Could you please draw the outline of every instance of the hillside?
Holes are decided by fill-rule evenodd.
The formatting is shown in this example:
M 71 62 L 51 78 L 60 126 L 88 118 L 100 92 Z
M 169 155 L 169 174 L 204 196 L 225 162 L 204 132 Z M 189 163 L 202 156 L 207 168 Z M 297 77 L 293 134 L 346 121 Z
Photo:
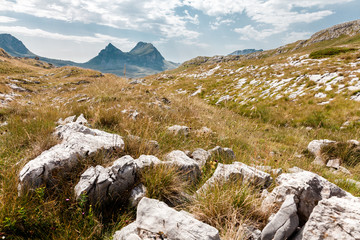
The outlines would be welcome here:
M 93 69 L 101 71 L 105 73 L 112 73 L 120 76 L 124 76 L 124 67 L 126 64 L 126 76 L 131 78 L 138 77 L 142 77 L 160 72 L 166 70 L 176 68 L 179 64 L 168 61 L 166 61 L 159 51 L 150 43 L 139 42 L 131 51 L 127 53 L 123 52 L 110 43 L 108 45 L 105 49 L 101 50 L 97 56 L 84 63 L 78 63 L 71 61 L 48 58 L 36 55 L 26 48 L 26 47 L 20 40 L 9 34 L 0 34 L 0 48 L 4 49 L 9 54 L 15 57 L 21 57 L 36 58 L 42 61 L 53 64 L 53 65 L 58 67 L 67 66 L 74 66 Z
M 356 239 L 360 233 L 357 227 L 360 223 L 359 199 L 360 193 L 360 110 L 360 34 L 354 24 L 347 24 L 348 28 L 330 28 L 319 35 L 332 31 L 332 37 L 308 44 L 299 44 L 310 40 L 296 42 L 276 49 L 239 56 L 197 57 L 174 69 L 136 80 L 131 80 L 93 70 L 76 67 L 55 67 L 39 60 L 12 57 L 0 50 L 0 235 L 6 239 L 136 239 L 271 239 L 276 235 L 281 239 L 307 239 L 328 236 L 338 239 Z M 139 43 L 131 52 L 125 53 L 110 44 L 93 61 L 108 64 L 109 69 L 114 67 L 106 59 L 130 58 L 139 55 L 154 59 L 164 59 L 149 44 Z

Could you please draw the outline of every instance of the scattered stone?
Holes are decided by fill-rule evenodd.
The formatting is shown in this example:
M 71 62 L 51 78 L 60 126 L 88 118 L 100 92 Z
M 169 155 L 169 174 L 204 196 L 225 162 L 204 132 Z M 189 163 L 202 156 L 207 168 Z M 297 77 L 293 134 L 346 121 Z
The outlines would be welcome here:
M 206 127 L 202 127 L 202 128 L 196 131 L 196 134 L 199 136 L 207 136 L 212 134 L 213 132 L 212 130 Z
M 20 172 L 19 177 L 20 181 L 19 186 L 20 193 L 26 186 L 32 189 L 39 187 L 42 183 L 52 183 L 52 171 L 57 170 L 63 172 L 72 171 L 72 169 L 82 158 L 94 155 L 101 150 L 108 152 L 116 150 L 120 150 L 124 149 L 124 143 L 121 136 L 94 129 L 89 128 L 75 122 L 59 126 L 56 128 L 55 135 L 62 139 L 61 143 L 54 146 L 26 164 Z
M 83 114 L 80 114 L 80 115 L 75 122 L 79 124 L 84 125 L 88 123 L 88 122 L 85 118 Z
M 131 81 L 128 83 L 134 85 L 137 84 L 143 84 L 145 81 L 145 79 L 135 79 Z
M 17 85 L 13 83 L 8 83 L 10 84 L 5 84 L 12 89 L 12 90 L 20 92 L 30 92 L 30 91 Z
M 136 165 L 138 170 L 141 170 L 145 168 L 160 164 L 163 162 L 156 157 L 151 155 L 142 155 L 137 159 L 136 158 L 135 163 Z
M 359 146 L 360 144 L 360 142 L 356 140 L 348 140 L 347 143 L 357 146 Z
M 143 184 L 139 184 L 141 185 L 136 186 L 131 192 L 129 200 L 130 204 L 132 207 L 136 207 L 142 198 L 146 196 L 146 188 Z
M 169 133 L 176 135 L 179 135 L 188 136 L 190 132 L 190 129 L 187 127 L 185 126 L 175 125 L 173 126 L 172 126 L 167 129 Z
M 72 115 L 74 116 L 70 116 L 64 119 L 64 121 L 61 117 L 57 122 L 58 125 L 63 125 L 74 122 L 76 118 L 76 115 Z
M 211 157 L 211 154 L 207 151 L 203 149 L 199 148 L 197 149 L 191 153 L 190 157 L 195 160 L 198 164 L 200 168 L 204 166 L 209 158 Z
M 6 122 L 0 123 L 0 127 L 3 127 L 8 125 L 8 122 L 4 121 Z
M 200 86 L 195 92 L 190 95 L 192 97 L 196 96 L 197 95 L 202 93 L 202 87 Z
M 339 169 L 341 161 L 339 158 L 335 158 L 337 159 L 332 159 L 327 162 L 326 166 L 329 167 L 336 169 L 336 170 Z
M 322 177 L 314 173 L 306 171 L 302 171 L 295 173 L 282 174 L 276 179 L 276 183 L 280 186 L 275 187 L 273 191 L 263 200 L 262 207 L 264 210 L 268 210 L 271 206 L 282 204 L 285 200 L 287 195 L 295 194 L 295 198 L 298 203 L 298 215 L 302 223 L 305 223 L 309 217 L 313 209 L 317 204 L 320 200 L 329 198 L 333 196 L 342 197 L 353 196 L 334 184 L 328 181 Z
M 216 147 L 210 150 L 207 151 L 212 155 L 223 155 L 231 159 L 235 159 L 235 154 L 232 149 L 228 148 L 223 148 L 219 146 L 216 146 Z
M 200 177 L 201 173 L 198 163 L 193 159 L 189 158 L 184 152 L 179 150 L 176 150 L 171 152 L 165 156 L 166 164 L 174 165 L 178 167 L 180 171 L 186 174 L 188 180 L 193 181 L 194 181 Z
M 271 178 L 270 174 L 261 171 L 240 162 L 235 162 L 231 164 L 223 164 L 219 163 L 214 173 L 211 178 L 207 180 L 203 186 L 197 191 L 198 193 L 207 189 L 211 185 L 218 183 L 224 183 L 231 180 L 242 180 L 250 183 L 256 186 L 259 186 L 263 188 L 267 188 L 272 182 L 272 178 Z
M 99 165 L 95 167 L 90 167 L 81 175 L 80 180 L 75 187 L 75 191 L 76 199 L 78 199 L 84 194 L 88 197 L 89 203 L 93 205 L 104 205 L 112 201 L 119 201 L 126 202 L 129 198 L 131 190 L 134 186 L 136 177 L 136 166 L 132 157 L 128 155 L 115 161 L 111 167 L 105 168 Z
M 254 227 L 249 225 L 243 224 L 242 227 L 244 230 L 244 235 L 245 235 L 243 240 L 259 240 L 261 237 L 261 231 L 258 229 Z
M 350 171 L 344 167 L 340 166 L 339 167 L 336 171 L 333 172 L 336 173 L 340 173 L 348 175 L 352 175 Z
M 360 200 L 357 198 L 344 198 L 332 197 L 330 198 L 321 200 L 313 210 L 308 220 L 302 230 L 298 239 L 310 240 L 325 239 L 344 239 L 351 240 L 360 239 L 360 228 L 359 230 L 360 222 Z
M 352 179 L 347 179 L 346 181 L 350 183 L 355 185 L 356 187 L 360 189 L 360 182 L 356 181 Z
M 186 240 L 220 240 L 218 230 L 213 227 L 199 221 L 194 218 L 190 215 L 183 212 L 179 212 L 169 207 L 164 203 L 157 200 L 144 197 L 139 203 L 137 209 L 137 217 L 135 222 L 116 232 L 113 238 L 115 240 L 127 240 L 129 235 L 135 234 L 141 239 L 163 239 Z M 148 238 L 150 234 L 151 238 Z
M 295 200 L 294 195 L 288 195 L 282 205 L 280 209 L 266 226 L 263 230 L 261 234 L 261 240 L 280 240 L 287 239 L 295 231 L 299 224 L 299 219 L 297 215 L 297 206 Z
M 315 157 L 315 161 L 314 159 L 313 164 L 319 165 L 321 166 L 325 165 L 325 160 L 322 158 L 321 153 L 321 148 L 335 142 L 335 141 L 324 139 L 322 140 L 314 140 L 309 143 L 307 148 L 309 152 L 313 154 Z

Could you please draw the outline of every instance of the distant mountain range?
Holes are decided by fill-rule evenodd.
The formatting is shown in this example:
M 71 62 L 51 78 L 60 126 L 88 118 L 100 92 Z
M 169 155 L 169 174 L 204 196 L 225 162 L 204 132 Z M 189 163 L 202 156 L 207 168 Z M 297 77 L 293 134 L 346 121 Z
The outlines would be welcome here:
M 97 70 L 106 73 L 112 73 L 120 76 L 124 76 L 124 68 L 126 68 L 126 77 L 141 77 L 152 74 L 171 69 L 176 68 L 179 64 L 165 60 L 159 51 L 150 43 L 140 42 L 129 52 L 123 52 L 110 43 L 95 57 L 84 63 L 78 63 L 71 61 L 60 60 L 42 57 L 35 54 L 28 50 L 22 42 L 10 34 L 0 34 L 0 48 L 3 48 L 6 52 L 15 57 L 20 57 L 39 58 L 39 60 L 47 62 L 57 66 L 75 66 Z
M 238 50 L 233 52 L 227 55 L 245 55 L 250 54 L 256 52 L 260 52 L 264 50 L 262 49 L 257 50 L 255 49 L 246 49 L 242 50 Z

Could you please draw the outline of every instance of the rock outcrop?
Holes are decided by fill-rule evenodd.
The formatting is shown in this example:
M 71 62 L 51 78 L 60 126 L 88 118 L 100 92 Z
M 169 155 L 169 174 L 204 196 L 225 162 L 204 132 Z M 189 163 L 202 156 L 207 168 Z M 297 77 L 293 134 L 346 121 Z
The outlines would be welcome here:
M 71 171 L 76 164 L 84 158 L 93 155 L 101 150 L 108 152 L 116 150 L 120 150 L 124 149 L 124 143 L 121 136 L 90 128 L 75 122 L 57 126 L 55 133 L 62 141 L 26 164 L 20 172 L 19 177 L 19 191 L 22 191 L 25 187 L 36 188 L 45 183 L 52 183 L 52 173 L 56 170 L 59 172 Z
M 263 200 L 262 206 L 265 211 L 270 207 L 275 205 L 279 205 L 283 203 L 288 195 L 294 194 L 297 204 L 297 210 L 299 218 L 301 223 L 305 223 L 309 217 L 314 208 L 319 201 L 335 196 L 340 197 L 352 197 L 352 195 L 348 193 L 339 187 L 320 176 L 314 173 L 306 171 L 301 172 L 282 174 L 278 177 L 277 176 L 276 182 L 279 186 L 275 187 L 273 191 Z
M 137 220 L 114 234 L 113 240 L 145 239 L 161 239 L 184 240 L 220 240 L 218 230 L 213 227 L 199 221 L 194 218 L 188 213 L 181 211 L 179 212 L 169 207 L 164 203 L 157 200 L 144 197 L 139 203 L 137 209 Z
M 115 161 L 111 167 L 105 168 L 101 166 L 91 167 L 89 168 L 81 175 L 80 180 L 75 187 L 75 194 L 77 199 L 79 199 L 83 193 L 88 197 L 90 204 L 94 205 L 99 204 L 99 205 L 107 203 L 112 200 L 117 201 L 127 201 L 130 196 L 131 191 L 134 187 L 136 179 L 136 166 L 133 158 L 127 155 Z
M 193 159 L 187 156 L 184 152 L 179 150 L 176 150 L 171 152 L 165 156 L 166 164 L 173 165 L 177 167 L 180 171 L 186 175 L 188 180 L 193 181 L 194 181 L 200 177 L 201 173 L 198 163 Z
M 212 185 L 216 183 L 222 183 L 226 182 L 230 180 L 242 180 L 246 182 L 249 182 L 254 185 L 265 188 L 271 184 L 272 180 L 270 174 L 261 171 L 240 162 L 235 162 L 231 164 L 223 164 L 219 163 L 214 173 L 211 178 L 206 181 L 205 184 L 196 192 L 200 192 L 206 190 L 208 186 Z
M 299 240 L 304 239 L 304 240 L 337 239 L 344 239 L 351 240 L 360 239 L 360 228 L 359 230 L 360 222 L 360 200 L 357 198 L 345 198 L 331 197 L 331 198 L 322 200 L 313 210 L 308 221 L 295 239 Z

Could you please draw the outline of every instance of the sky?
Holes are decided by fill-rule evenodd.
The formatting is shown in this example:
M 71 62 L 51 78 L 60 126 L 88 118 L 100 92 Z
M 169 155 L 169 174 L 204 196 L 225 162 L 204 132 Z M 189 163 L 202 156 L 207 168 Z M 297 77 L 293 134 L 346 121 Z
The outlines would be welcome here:
M 313 33 L 339 23 L 360 19 L 360 0 L 114 0 L 0 0 L 0 33 L 9 33 L 21 40 L 29 50 L 38 55 L 45 57 L 81 62 L 85 62 L 96 56 L 109 42 L 123 51 L 128 52 L 140 41 L 152 43 L 162 54 L 166 59 L 175 62 L 182 62 L 198 56 L 226 55 L 236 50 L 252 48 L 265 50 L 275 48 L 299 40 L 309 38 Z

